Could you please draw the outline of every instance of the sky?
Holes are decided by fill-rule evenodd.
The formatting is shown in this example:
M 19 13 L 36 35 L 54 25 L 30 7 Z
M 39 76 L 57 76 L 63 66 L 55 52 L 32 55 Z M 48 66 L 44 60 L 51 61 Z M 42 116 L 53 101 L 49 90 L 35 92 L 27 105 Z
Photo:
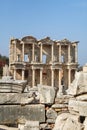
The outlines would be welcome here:
M 28 35 L 36 37 L 37 39 L 41 39 L 46 37 L 50 37 L 53 40 L 61 40 L 65 38 L 66 38 L 71 41 L 79 41 L 78 48 L 78 61 L 80 65 L 83 65 L 87 63 L 87 17 L 87 0 L 0 0 L 0 54 L 3 55 L 9 56 L 9 47 L 10 39 L 13 38 L 18 38 L 20 39 L 25 36 L 29 36 Z

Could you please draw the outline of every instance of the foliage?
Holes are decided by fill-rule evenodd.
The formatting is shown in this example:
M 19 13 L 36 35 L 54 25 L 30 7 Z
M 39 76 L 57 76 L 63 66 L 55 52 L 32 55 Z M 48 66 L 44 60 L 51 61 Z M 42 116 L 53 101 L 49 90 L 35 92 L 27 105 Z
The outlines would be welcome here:
M 0 53 L 0 76 L 2 76 L 3 72 L 3 66 L 6 64 L 10 65 L 9 64 L 9 58 L 6 56 L 2 56 Z

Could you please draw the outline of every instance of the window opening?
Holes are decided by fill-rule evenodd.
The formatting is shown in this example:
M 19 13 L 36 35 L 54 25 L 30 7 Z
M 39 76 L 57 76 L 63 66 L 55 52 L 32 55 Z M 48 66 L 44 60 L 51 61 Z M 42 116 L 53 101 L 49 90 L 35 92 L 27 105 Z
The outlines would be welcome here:
M 47 55 L 43 54 L 42 60 L 44 64 L 45 62 L 46 64 L 47 56 Z

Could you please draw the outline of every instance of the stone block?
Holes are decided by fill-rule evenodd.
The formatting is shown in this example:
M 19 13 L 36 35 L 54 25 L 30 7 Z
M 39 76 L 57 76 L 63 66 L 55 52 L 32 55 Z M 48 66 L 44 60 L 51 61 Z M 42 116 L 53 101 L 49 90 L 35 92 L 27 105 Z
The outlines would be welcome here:
M 29 98 L 29 93 L 0 93 L 0 104 L 12 104 L 10 105 L 15 104 L 27 104 L 31 103 L 34 99 L 33 97 Z
M 11 127 L 4 125 L 0 125 L 0 130 L 19 130 L 19 129 L 15 127 Z
M 71 84 L 68 90 L 67 91 L 68 94 L 73 95 L 80 95 L 86 93 L 87 93 L 87 73 L 85 73 L 81 71 L 82 72 L 78 72 L 75 74 L 75 78 Z
M 70 100 L 69 103 L 68 108 L 70 112 L 70 113 L 75 114 L 82 116 L 86 116 L 87 118 L 87 102 L 83 101 Z
M 47 104 L 53 104 L 54 103 L 55 93 L 55 89 L 51 86 L 39 85 L 38 87 L 39 93 L 40 103 Z
M 65 123 L 63 129 L 64 130 L 82 130 L 83 126 L 80 122 L 77 121 L 72 119 L 72 117 L 70 118 L 68 118 Z
M 48 109 L 46 113 L 47 121 L 47 122 L 51 123 L 55 123 L 55 121 L 57 117 L 57 112 L 51 108 L 49 109 Z
M 76 96 L 76 100 L 83 101 L 87 101 L 87 94 L 84 94 Z
M 69 114 L 71 113 L 63 113 L 59 115 L 58 115 L 55 122 L 55 126 L 54 126 L 53 130 L 83 130 L 81 129 L 74 129 L 78 127 L 79 128 L 80 128 L 79 117 L 80 116 Z M 73 125 L 73 123 L 74 123 L 74 124 Z M 71 129 L 71 127 L 72 127 L 72 128 Z M 82 127 L 81 126 L 81 128 L 82 128 Z
M 58 115 L 55 122 L 55 126 L 54 126 L 53 130 L 63 130 L 63 125 L 64 127 L 65 122 L 69 116 L 71 114 L 67 113 L 63 113 L 59 115 Z
M 83 121 L 84 126 L 84 130 L 87 130 L 87 118 L 86 116 L 84 123 Z
M 67 108 L 68 106 L 68 104 L 53 104 L 52 107 L 53 109 L 60 108 Z
M 70 98 L 74 97 L 70 95 L 60 95 L 55 98 L 55 103 L 58 104 L 68 104 Z
M 36 104 L 38 105 L 27 105 L 23 106 L 19 105 L 1 105 L 0 108 L 0 124 L 13 124 L 24 123 L 28 120 L 33 121 L 45 122 L 45 109 L 44 105 Z
M 39 130 L 39 121 L 29 121 L 27 122 L 26 123 L 24 127 L 24 130 Z

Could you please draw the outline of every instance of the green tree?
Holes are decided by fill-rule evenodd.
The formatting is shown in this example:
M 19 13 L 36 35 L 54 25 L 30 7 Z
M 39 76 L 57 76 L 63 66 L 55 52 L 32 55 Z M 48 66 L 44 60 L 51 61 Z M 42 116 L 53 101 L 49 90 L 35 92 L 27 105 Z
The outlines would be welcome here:
M 0 53 L 0 78 L 2 76 L 3 72 L 3 66 L 6 64 L 10 65 L 9 64 L 9 58 L 6 56 L 2 56 Z

